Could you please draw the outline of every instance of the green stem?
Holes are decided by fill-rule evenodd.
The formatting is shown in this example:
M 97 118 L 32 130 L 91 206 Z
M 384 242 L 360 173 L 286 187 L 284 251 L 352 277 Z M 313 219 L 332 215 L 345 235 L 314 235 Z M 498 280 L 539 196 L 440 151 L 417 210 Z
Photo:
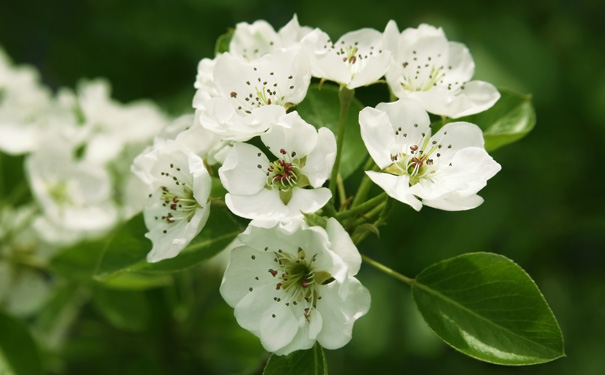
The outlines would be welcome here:
M 384 192 L 380 194 L 355 207 L 343 212 L 337 214 L 336 217 L 339 220 L 345 219 L 357 214 L 365 211 L 374 207 L 381 202 L 385 200 L 386 194 Z
M 347 199 L 344 185 L 343 180 L 340 174 L 338 174 L 337 179 L 337 186 L 339 195 L 339 199 L 341 208 L 340 207 L 341 211 L 345 206 L 345 203 Z
M 374 208 L 366 213 L 361 217 L 355 221 L 351 224 L 352 227 L 356 227 L 364 223 L 381 212 L 384 208 L 385 206 L 385 202 L 382 202 L 379 204 Z
M 369 178 L 365 172 L 361 182 L 352 204 L 351 207 L 354 207 L 362 203 L 366 198 L 374 182 Z M 373 159 L 370 157 L 364 166 L 364 171 L 371 170 L 376 170 L 377 166 L 374 163 Z
M 351 102 L 354 97 L 354 90 L 350 90 L 345 86 L 341 86 L 339 93 L 340 110 L 339 117 L 339 121 L 337 139 L 337 151 L 335 160 L 330 177 L 329 188 L 332 194 L 332 200 L 334 200 L 336 191 L 337 180 L 340 164 L 342 154 L 342 150 L 346 125 L 346 120 L 350 105 Z
M 393 270 L 390 268 L 374 260 L 363 254 L 361 254 L 362 260 L 367 263 L 379 270 L 413 287 L 416 283 L 415 279 L 410 278 Z

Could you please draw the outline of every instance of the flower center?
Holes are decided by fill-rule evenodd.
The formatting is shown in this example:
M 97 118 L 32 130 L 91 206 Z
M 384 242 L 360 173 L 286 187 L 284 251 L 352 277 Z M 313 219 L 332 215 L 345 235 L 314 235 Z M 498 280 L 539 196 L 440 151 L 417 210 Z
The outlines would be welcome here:
M 160 187 L 161 191 L 159 198 L 163 207 L 169 211 L 161 217 L 161 219 L 170 225 L 180 220 L 185 220 L 190 221 L 198 208 L 202 207 L 198 201 L 194 198 L 192 189 L 189 185 L 193 183 L 187 184 L 180 177 L 184 176 L 179 167 L 170 163 L 171 172 L 161 172 L 161 175 L 171 178 L 174 184 L 169 187 L 165 185 Z M 155 217 L 156 220 L 160 219 L 159 217 Z
M 267 186 L 285 192 L 290 190 L 290 189 L 298 184 L 300 172 L 299 159 L 293 159 L 296 155 L 295 151 L 289 154 L 283 149 L 279 149 L 283 157 L 271 163 L 270 164 L 267 170 Z
M 193 197 L 193 193 L 191 189 L 185 186 L 183 187 L 182 191 L 175 193 L 174 191 L 170 191 L 166 186 L 161 186 L 162 193 L 159 199 L 163 202 L 162 206 L 169 208 L 167 215 L 161 218 L 168 223 L 173 223 L 178 219 L 182 219 L 186 218 L 189 222 L 194 215 L 197 208 L 201 206 L 199 204 Z
M 405 150 L 391 156 L 393 164 L 385 168 L 385 172 L 397 175 L 408 175 L 410 178 L 410 185 L 413 185 L 417 183 L 423 178 L 435 173 L 433 166 L 434 164 L 433 154 L 441 147 L 434 142 L 432 143 L 431 147 L 427 147 L 429 142 L 425 142 L 421 147 L 415 144 L 411 145 Z M 436 156 L 440 157 L 441 153 L 437 153 Z
M 307 258 L 305 251 L 299 248 L 296 256 L 286 253 L 281 250 L 275 253 L 279 270 L 269 269 L 269 273 L 278 279 L 276 286 L 276 290 L 282 290 L 290 296 L 289 301 L 295 304 L 305 302 L 315 309 L 318 299 L 320 299 L 318 287 L 333 282 L 334 280 L 329 272 L 321 271 L 317 271 L 314 266 L 316 259 L 316 254 L 309 258 Z
M 56 181 L 58 182 L 48 184 L 48 193 L 52 199 L 54 201 L 58 204 L 68 204 L 72 201 L 69 192 L 68 185 L 66 181 Z
M 411 60 L 407 60 L 402 63 L 403 71 L 402 79 L 400 83 L 403 89 L 409 91 L 428 91 L 434 87 L 439 86 L 444 87 L 451 91 L 460 88 L 464 89 L 463 82 L 453 81 L 450 79 L 446 79 L 447 73 L 452 70 L 452 66 L 445 67 L 446 62 L 440 53 L 435 56 L 428 56 L 420 57 L 416 51 L 412 51 L 413 55 Z

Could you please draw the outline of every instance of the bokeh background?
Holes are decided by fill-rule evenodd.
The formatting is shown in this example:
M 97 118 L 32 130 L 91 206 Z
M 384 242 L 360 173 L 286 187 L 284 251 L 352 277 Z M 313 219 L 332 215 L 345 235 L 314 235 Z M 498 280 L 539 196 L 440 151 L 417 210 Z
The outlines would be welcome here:
M 521 368 L 509 368 L 482 363 L 466 357 L 440 342 L 421 321 L 412 303 L 409 288 L 364 265 L 359 278 L 372 292 L 373 304 L 369 314 L 357 322 L 352 341 L 345 349 L 327 353 L 331 374 L 401 373 L 406 374 L 605 374 L 605 166 L 605 2 L 599 0 L 569 1 L 465 1 L 397 2 L 226 0 L 27 0 L 0 3 L 0 44 L 16 63 L 35 65 L 50 88 L 75 87 L 80 78 L 106 77 L 113 85 L 113 97 L 124 102 L 148 97 L 174 116 L 189 111 L 198 60 L 213 56 L 215 39 L 239 22 L 265 19 L 279 29 L 296 13 L 301 24 L 323 29 L 336 39 L 345 32 L 368 26 L 382 31 L 389 19 L 395 19 L 401 29 L 427 23 L 443 27 L 449 39 L 467 44 L 476 62 L 476 78 L 533 95 L 537 116 L 537 127 L 523 140 L 492 152 L 503 168 L 481 193 L 486 202 L 477 209 L 463 213 L 444 212 L 426 208 L 418 214 L 405 205 L 396 205 L 388 227 L 382 231 L 380 240 L 371 239 L 361 243 L 360 250 L 412 277 L 431 263 L 466 252 L 489 251 L 506 255 L 527 270 L 544 293 L 563 330 L 567 357 L 547 364 Z M 231 311 L 217 294 L 221 275 L 208 267 L 177 276 L 175 286 L 137 294 L 141 306 L 132 309 L 140 324 L 108 322 L 93 303 L 83 303 L 62 345 L 44 353 L 48 374 L 250 374 L 260 371 L 265 355 L 257 340 L 236 325 Z

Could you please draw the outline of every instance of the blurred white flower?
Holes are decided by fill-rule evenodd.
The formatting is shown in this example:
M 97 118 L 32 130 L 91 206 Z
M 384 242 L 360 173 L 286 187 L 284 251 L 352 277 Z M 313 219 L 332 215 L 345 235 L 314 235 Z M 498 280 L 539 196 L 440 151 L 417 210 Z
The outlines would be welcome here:
M 200 122 L 205 128 L 226 140 L 243 141 L 264 133 L 275 120 L 285 114 L 287 109 L 301 102 L 305 97 L 311 78 L 308 62 L 301 54 L 299 47 L 275 52 L 249 62 L 242 57 L 226 53 L 216 58 L 213 71 L 213 83 L 215 87 L 211 89 L 200 87 L 194 101 L 194 106 L 198 111 Z
M 474 124 L 463 122 L 449 123 L 431 137 L 431 128 L 429 116 L 417 101 L 410 99 L 401 99 L 396 102 L 379 104 L 376 109 L 368 107 L 362 110 L 359 117 L 362 138 L 371 156 L 380 168 L 382 172 L 366 171 L 367 175 L 390 196 L 413 207 L 417 212 L 424 205 L 449 211 L 471 209 L 480 205 L 484 201 L 476 193 L 486 185 L 487 181 L 501 169 L 500 165 L 491 158 L 484 148 L 484 142 L 481 130 Z
M 330 80 L 345 85 L 349 90 L 374 83 L 384 76 L 389 65 L 391 57 L 391 52 L 385 48 L 385 43 L 383 34 L 373 29 L 366 28 L 347 33 L 334 43 L 326 33 L 318 29 L 305 36 L 302 42 L 310 56 L 312 73 L 314 77 Z
M 410 98 L 420 101 L 427 112 L 452 118 L 456 118 L 481 112 L 493 106 L 500 96 L 498 90 L 491 84 L 481 81 L 471 81 L 474 71 L 474 62 L 468 50 L 463 44 L 448 41 L 442 29 L 423 24 L 416 28 L 407 28 L 400 35 L 395 24 L 392 20 L 387 28 L 387 38 L 389 46 L 394 52 L 393 61 L 386 75 L 387 82 L 394 94 L 399 98 Z
M 110 84 L 105 80 L 82 81 L 78 87 L 77 101 L 84 128 L 87 133 L 84 158 L 89 161 L 101 164 L 117 160 L 120 154 L 128 145 L 137 144 L 149 144 L 168 121 L 165 115 L 152 102 L 140 101 L 127 104 L 122 104 L 110 98 Z
M 333 134 L 328 128 L 322 128 L 318 131 L 299 116 L 296 111 L 282 117 L 274 124 L 269 132 L 262 135 L 261 139 L 277 160 L 271 162 L 258 147 L 247 144 L 236 144 L 227 156 L 223 165 L 218 171 L 222 184 L 228 191 L 225 201 L 230 210 L 237 215 L 245 218 L 276 221 L 302 217 L 301 211 L 307 213 L 314 212 L 324 206 L 331 197 L 329 189 L 321 187 L 328 177 L 334 163 L 336 151 L 336 142 Z
M 132 168 L 148 186 L 148 198 L 144 213 L 145 223 L 149 231 L 144 235 L 152 241 L 153 247 L 147 257 L 148 262 L 154 262 L 174 257 L 189 244 L 194 237 L 201 232 L 208 218 L 210 211 L 208 200 L 211 188 L 211 178 L 207 171 L 202 158 L 183 147 L 180 143 L 171 140 L 161 141 L 136 158 Z
M 368 311 L 370 304 L 370 294 L 355 277 L 360 267 L 361 257 L 348 235 L 337 221 L 331 217 L 325 230 L 320 227 L 309 227 L 301 221 L 292 221 L 286 224 L 275 224 L 265 227 L 250 225 L 239 238 L 243 245 L 232 250 L 230 262 L 224 276 L 220 289 L 221 294 L 227 303 L 235 309 L 234 314 L 240 325 L 259 337 L 264 348 L 279 355 L 285 355 L 297 350 L 309 349 L 317 342 L 325 348 L 334 350 L 350 342 L 354 322 Z
M 0 151 L 12 154 L 20 154 L 32 152 L 40 147 L 45 141 L 47 134 L 61 134 L 68 138 L 77 138 L 78 131 L 75 120 L 73 101 L 62 95 L 55 99 L 47 88 L 40 83 L 38 73 L 34 68 L 26 66 L 13 66 L 4 52 L 0 49 L 0 134 Z
M 40 206 L 43 214 L 42 220 L 46 220 L 50 225 L 38 227 L 43 231 L 42 235 L 45 239 L 53 241 L 62 241 L 60 233 L 64 231 L 69 234 L 64 240 L 70 242 L 79 238 L 93 237 L 104 233 L 115 225 L 118 219 L 117 209 L 113 200 L 113 194 L 110 176 L 104 168 L 96 164 L 74 158 L 71 145 L 63 143 L 59 138 L 54 139 L 49 137 L 47 146 L 29 155 L 26 161 L 26 169 L 29 182 L 34 197 Z M 45 233 L 42 228 L 46 228 L 53 233 Z

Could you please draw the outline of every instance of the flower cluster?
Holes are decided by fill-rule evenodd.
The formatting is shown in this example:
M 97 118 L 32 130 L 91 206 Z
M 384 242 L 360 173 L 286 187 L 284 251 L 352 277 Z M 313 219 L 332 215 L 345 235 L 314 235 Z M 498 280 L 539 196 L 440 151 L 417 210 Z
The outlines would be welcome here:
M 143 101 L 124 105 L 111 98 L 109 84 L 104 80 L 82 81 L 76 91 L 62 89 L 55 93 L 40 83 L 37 71 L 33 67 L 14 65 L 0 49 L 0 150 L 10 162 L 24 159 L 26 182 L 20 186 L 17 181 L 6 181 L 9 194 L 0 200 L 0 304 L 8 306 L 9 310 L 20 315 L 33 313 L 49 295 L 51 279 L 38 268 L 62 248 L 84 241 L 101 239 L 120 223 L 128 219 L 143 208 L 144 202 L 139 193 L 144 184 L 130 173 L 130 166 L 135 156 L 152 141 L 168 120 L 155 104 Z M 32 198 L 31 202 L 23 203 L 29 192 Z
M 227 303 L 234 308 L 238 323 L 259 337 L 265 349 L 280 355 L 311 347 L 316 341 L 326 348 L 339 348 L 349 341 L 354 321 L 369 310 L 370 295 L 355 277 L 360 267 L 361 257 L 348 233 L 356 230 L 349 222 L 346 229 L 334 216 L 334 189 L 325 187 L 327 180 L 338 175 L 338 155 L 343 149 L 330 129 L 310 123 L 296 109 L 305 100 L 312 80 L 336 82 L 341 92 L 353 93 L 355 89 L 385 81 L 398 100 L 359 112 L 362 139 L 380 171 L 368 170 L 366 175 L 390 196 L 419 210 L 422 204 L 450 211 L 476 208 L 483 200 L 476 194 L 500 168 L 484 150 L 481 129 L 467 122 L 451 122 L 432 135 L 430 114 L 454 118 L 483 111 L 497 102 L 500 93 L 489 83 L 470 81 L 475 66 L 465 46 L 447 40 L 442 30 L 426 25 L 400 32 L 393 21 L 389 22 L 383 32 L 367 28 L 347 33 L 334 42 L 323 30 L 300 26 L 296 16 L 278 32 L 265 21 L 237 24 L 227 49 L 213 59 L 205 58 L 199 62 L 193 101 L 194 116 L 156 137 L 155 142 L 136 159 L 132 169 L 147 185 L 148 202 L 144 214 L 153 247 L 147 258 L 151 263 L 176 256 L 202 230 L 210 214 L 211 200 L 211 177 L 217 175 L 225 192 L 224 203 L 233 214 L 252 221 L 233 248 L 220 290 Z M 309 215 L 321 218 L 309 223 Z
M 349 32 L 334 41 L 321 29 L 300 26 L 296 17 L 278 31 L 264 21 L 237 24 L 227 50 L 199 62 L 191 112 L 171 121 L 152 104 L 143 102 L 122 105 L 111 99 L 108 84 L 102 81 L 83 82 L 76 91 L 62 90 L 54 95 L 40 84 L 33 69 L 12 66 L 0 53 L 0 150 L 8 154 L 26 154 L 26 174 L 35 203 L 34 209 L 10 211 L 21 227 L 27 227 L 48 244 L 64 246 L 101 236 L 141 211 L 151 245 L 146 261 L 154 263 L 178 256 L 202 232 L 217 205 L 250 222 L 235 243 L 219 291 L 234 311 L 238 324 L 259 337 L 265 349 L 281 356 L 318 344 L 331 350 L 341 347 L 351 339 L 353 324 L 370 309 L 370 293 L 356 277 L 363 259 L 355 245 L 361 238 L 360 232 L 376 230 L 369 221 L 392 198 L 419 210 L 424 205 L 443 210 L 464 210 L 477 207 L 484 201 L 477 194 L 501 168 L 484 149 L 483 134 L 477 125 L 455 119 L 487 110 L 499 99 L 499 92 L 487 82 L 471 81 L 475 66 L 466 46 L 447 40 L 443 31 L 426 24 L 400 32 L 392 20 L 383 31 L 365 29 Z M 386 192 L 369 200 L 362 194 L 348 200 L 339 170 L 344 147 L 345 119 L 356 90 L 378 83 L 386 83 L 396 101 L 382 103 L 359 111 L 360 148 L 365 147 L 376 166 L 369 166 L 363 177 L 367 187 L 372 181 Z M 339 122 L 322 128 L 324 112 L 311 117 L 302 110 L 311 89 L 319 90 L 334 83 L 339 90 Z M 0 238 L 26 244 L 32 239 L 3 226 Z

